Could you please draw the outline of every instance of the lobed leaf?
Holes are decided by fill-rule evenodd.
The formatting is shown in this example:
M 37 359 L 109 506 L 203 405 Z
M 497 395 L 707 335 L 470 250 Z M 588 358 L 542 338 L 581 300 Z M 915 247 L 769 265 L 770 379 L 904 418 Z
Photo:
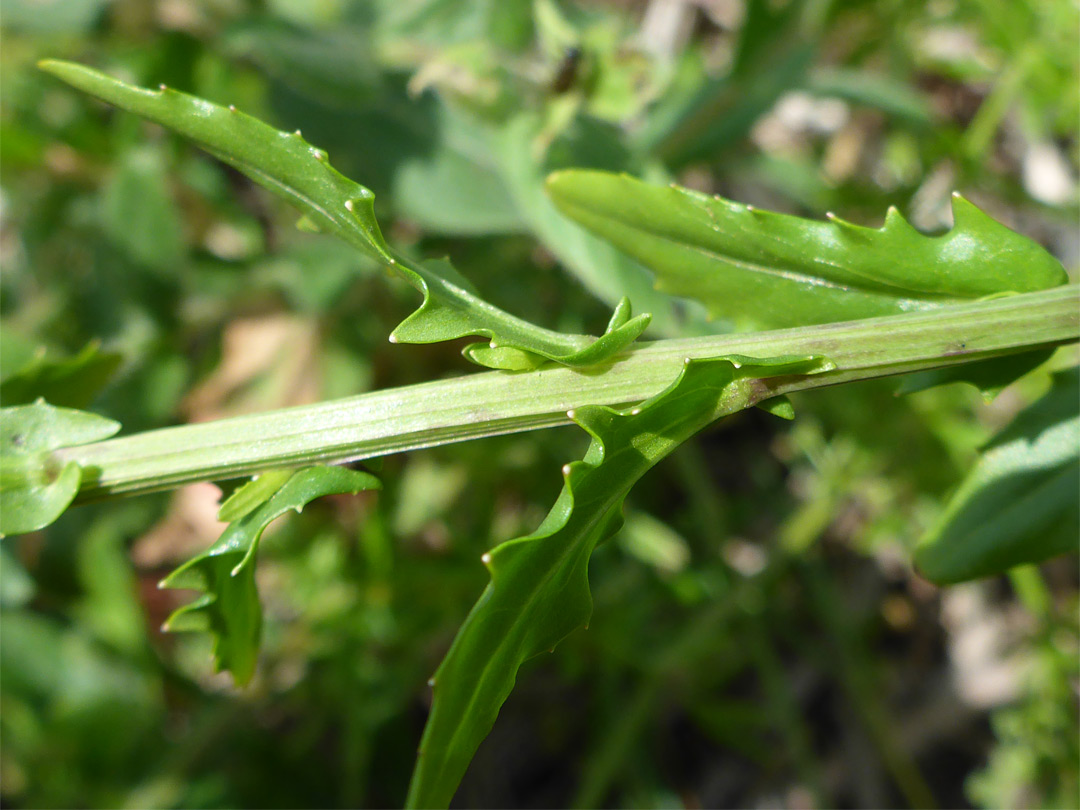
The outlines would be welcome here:
M 909 225 L 894 207 L 889 209 L 882 228 L 863 227 L 831 216 L 826 223 L 767 211 L 682 188 L 649 185 L 628 176 L 594 171 L 569 170 L 550 174 L 546 187 L 560 210 L 654 270 L 660 289 L 703 302 L 713 316 L 756 327 L 786 327 L 903 313 L 993 295 L 1034 291 L 1064 284 L 1068 279 L 1060 263 L 1035 242 L 1001 225 L 957 194 L 953 198 L 954 227 L 942 236 L 928 237 Z
M 1052 389 L 1041 399 L 1025 410 L 990 444 L 952 498 L 938 524 L 920 541 L 915 553 L 915 564 L 927 578 L 939 583 L 951 583 L 997 574 L 1017 565 L 1040 562 L 1056 555 L 1078 550 L 1080 524 L 1080 368 L 1054 374 Z
M 666 390 L 634 408 L 620 411 L 600 406 L 587 406 L 568 413 L 593 438 L 584 459 L 563 467 L 564 486 L 550 513 L 533 534 L 502 544 L 483 557 L 492 579 L 465 621 L 433 679 L 434 701 L 423 737 L 407 803 L 413 807 L 447 806 L 478 745 L 490 730 L 523 662 L 553 647 L 573 630 L 586 624 L 592 611 L 587 576 L 588 561 L 594 548 L 615 533 L 622 521 L 622 503 L 634 483 L 662 458 L 716 418 L 752 405 L 764 394 L 756 380 L 768 376 L 812 373 L 829 367 L 818 358 L 778 358 L 762 360 L 735 356 L 687 362 L 678 379 Z
M 109 438 L 121 428 L 119 423 L 97 415 L 67 408 L 54 407 L 39 399 L 36 403 L 0 409 L 0 536 L 34 531 L 49 525 L 62 514 L 77 494 L 82 478 L 82 470 L 74 460 L 62 465 L 51 456 L 53 450 L 87 444 Z
M 392 274 L 408 282 L 423 295 L 423 303 L 390 335 L 393 342 L 430 343 L 470 336 L 488 337 L 491 351 L 469 350 L 465 356 L 496 368 L 529 369 L 549 360 L 576 367 L 592 365 L 615 355 L 635 340 L 649 324 L 648 314 L 630 318 L 601 338 L 560 333 L 531 324 L 487 303 L 445 263 L 411 263 L 395 255 L 385 242 L 375 217 L 372 192 L 331 168 L 326 152 L 306 143 L 299 132 L 283 133 L 249 115 L 162 86 L 158 91 L 135 87 L 78 64 L 46 59 L 41 68 L 77 88 L 128 111 L 139 114 L 189 138 L 217 158 L 230 165 L 301 210 L 305 226 L 335 234 L 359 250 L 385 264 Z
M 265 485 L 248 488 L 242 510 L 232 498 L 223 505 L 239 515 L 211 547 L 176 570 L 162 581 L 159 587 L 202 591 L 202 595 L 174 612 L 163 625 L 165 631 L 208 631 L 214 638 L 214 658 L 217 671 L 228 670 L 237 684 L 246 684 L 254 673 L 261 631 L 262 617 L 254 575 L 256 553 L 262 533 L 273 520 L 290 510 L 299 512 L 311 501 L 322 496 L 382 488 L 375 476 L 341 467 L 313 466 L 296 471 L 275 491 Z M 256 509 L 251 503 L 256 498 L 263 500 Z M 281 481 L 276 474 L 267 481 Z

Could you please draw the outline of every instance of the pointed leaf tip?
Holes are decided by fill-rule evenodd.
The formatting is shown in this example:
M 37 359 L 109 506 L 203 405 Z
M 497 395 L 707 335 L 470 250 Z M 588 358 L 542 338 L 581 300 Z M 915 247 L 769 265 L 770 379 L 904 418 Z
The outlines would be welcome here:
M 657 275 L 657 289 L 702 301 L 713 316 L 727 318 L 744 327 L 784 327 L 895 314 L 1003 293 L 1036 291 L 1067 282 L 1062 265 L 1038 244 L 1002 226 L 959 195 L 953 201 L 956 225 L 943 236 L 929 237 L 918 232 L 893 208 L 887 213 L 883 227 L 874 229 L 846 221 L 829 212 L 824 222 L 759 210 L 683 188 L 650 185 L 627 176 L 592 170 L 563 170 L 549 177 L 547 189 L 558 210 L 645 264 Z
M 500 347 L 495 355 L 475 347 L 465 354 L 468 359 L 491 367 L 518 370 L 552 360 L 574 368 L 604 362 L 623 349 L 643 331 L 648 320 L 631 319 L 598 340 L 588 336 L 562 334 L 518 319 L 484 301 L 447 263 L 414 264 L 395 258 L 384 239 L 374 214 L 373 193 L 330 167 L 324 151 L 305 142 L 300 131 L 280 132 L 250 116 L 171 89 L 167 95 L 132 86 L 80 65 L 49 60 L 41 63 L 42 69 L 85 92 L 165 126 L 186 137 L 298 208 L 316 229 L 336 235 L 386 265 L 391 274 L 407 282 L 423 295 L 421 306 L 393 331 L 396 342 L 430 343 L 470 336 L 498 339 Z M 529 362 L 528 354 L 542 359 Z

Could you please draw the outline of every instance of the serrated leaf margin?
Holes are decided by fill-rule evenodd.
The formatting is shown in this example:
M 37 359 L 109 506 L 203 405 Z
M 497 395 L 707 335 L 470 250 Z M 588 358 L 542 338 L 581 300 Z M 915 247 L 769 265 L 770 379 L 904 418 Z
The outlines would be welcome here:
M 528 322 L 485 302 L 454 272 L 439 272 L 434 262 L 416 264 L 394 253 L 385 242 L 374 213 L 374 193 L 330 167 L 327 152 L 305 142 L 300 131 L 282 132 L 232 107 L 223 107 L 162 85 L 156 90 L 133 86 L 82 65 L 56 60 L 43 60 L 38 67 L 90 95 L 159 123 L 194 141 L 202 148 L 300 209 L 307 224 L 332 233 L 386 266 L 390 273 L 406 281 L 424 296 L 421 305 L 391 332 L 390 342 L 431 343 L 478 335 L 491 341 L 488 349 L 466 348 L 465 358 L 496 368 L 520 370 L 550 361 L 577 368 L 598 364 L 620 352 L 641 335 L 651 319 L 648 313 L 629 318 L 599 338 L 556 332 Z
M 492 580 L 466 619 L 432 680 L 433 704 L 421 745 L 407 801 L 409 807 L 447 806 L 480 741 L 485 737 L 515 681 L 517 670 L 525 660 L 554 647 L 564 637 L 587 622 L 592 608 L 587 579 L 588 560 L 594 547 L 611 536 L 620 527 L 622 504 L 629 490 L 644 473 L 693 434 L 721 416 L 751 406 L 769 394 L 754 382 L 764 377 L 824 372 L 833 366 L 821 357 L 789 357 L 757 359 L 734 355 L 686 362 L 677 379 L 661 393 L 634 407 L 620 410 L 592 404 L 569 412 L 568 416 L 592 438 L 584 459 L 563 466 L 564 485 L 552 509 L 534 533 L 500 545 L 482 557 Z M 622 478 L 607 481 L 613 456 L 628 452 L 631 463 Z M 600 487 L 599 504 L 590 503 L 590 489 Z M 495 654 L 486 654 L 484 638 L 494 639 Z M 451 697 L 455 705 L 445 708 Z

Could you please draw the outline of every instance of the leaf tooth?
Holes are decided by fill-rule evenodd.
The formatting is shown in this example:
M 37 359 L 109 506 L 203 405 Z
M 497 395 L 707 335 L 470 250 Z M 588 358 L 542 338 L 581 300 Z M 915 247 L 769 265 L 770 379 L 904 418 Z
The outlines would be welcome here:
M 825 216 L 831 224 L 841 229 L 849 231 L 853 233 L 862 233 L 869 229 L 852 222 L 845 220 L 838 216 L 833 211 L 827 211 Z
M 895 205 L 890 205 L 886 212 L 884 223 L 879 231 L 883 233 L 889 232 L 895 235 L 897 231 L 902 231 L 906 234 L 922 237 L 924 235 L 913 227 L 901 213 Z
M 481 560 L 482 564 L 489 567 L 492 561 L 492 556 L 489 551 L 481 555 Z
M 963 196 L 957 191 L 953 191 L 951 195 L 951 207 L 953 215 L 953 225 L 952 232 L 974 231 L 991 223 L 1003 227 L 973 203 Z

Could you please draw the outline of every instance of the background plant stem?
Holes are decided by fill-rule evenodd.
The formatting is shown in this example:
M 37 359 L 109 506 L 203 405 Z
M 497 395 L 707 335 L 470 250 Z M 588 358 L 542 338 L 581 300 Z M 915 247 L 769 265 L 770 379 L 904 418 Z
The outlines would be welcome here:
M 568 424 L 566 411 L 587 404 L 621 405 L 643 400 L 661 391 L 675 379 L 685 358 L 702 358 L 736 354 L 761 358 L 785 355 L 818 355 L 828 358 L 835 367 L 828 372 L 763 380 L 757 401 L 795 391 L 934 368 L 1070 342 L 1080 338 L 1080 286 L 1071 286 L 903 315 L 793 329 L 642 343 L 606 368 L 579 371 L 557 366 L 527 373 L 489 372 L 364 394 L 345 399 L 205 423 L 166 428 L 57 451 L 58 459 L 78 461 L 84 472 L 79 501 L 160 490 L 202 480 L 223 480 L 279 466 L 341 462 L 489 436 Z

